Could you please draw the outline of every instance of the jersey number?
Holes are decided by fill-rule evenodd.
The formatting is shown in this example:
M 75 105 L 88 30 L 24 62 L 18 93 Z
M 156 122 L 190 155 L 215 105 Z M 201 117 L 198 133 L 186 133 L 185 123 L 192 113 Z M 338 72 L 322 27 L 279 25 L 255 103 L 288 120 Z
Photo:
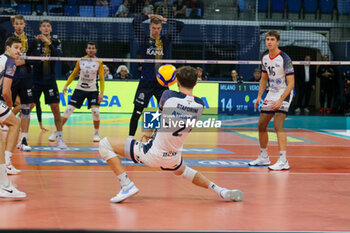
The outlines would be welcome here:
M 184 126 L 171 134 L 173 135 L 171 136 L 182 136 L 182 134 L 178 134 L 186 128 L 186 126 Z
M 272 66 L 270 66 L 268 67 L 269 73 L 269 75 L 274 76 L 275 76 L 275 73 L 274 68 L 276 67 Z

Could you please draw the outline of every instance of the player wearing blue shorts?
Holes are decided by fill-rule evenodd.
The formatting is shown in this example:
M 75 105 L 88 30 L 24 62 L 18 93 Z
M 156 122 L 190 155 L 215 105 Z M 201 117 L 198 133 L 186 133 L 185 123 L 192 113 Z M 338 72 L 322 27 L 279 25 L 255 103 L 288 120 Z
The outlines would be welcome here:
M 257 99 L 255 103 L 255 107 L 256 109 L 266 88 L 267 83 L 269 83 L 269 91 L 264 100 L 262 106 L 258 125 L 260 149 L 261 153 L 256 160 L 249 162 L 249 165 L 256 166 L 269 165 L 270 162 L 267 151 L 268 138 L 267 125 L 274 116 L 274 127 L 276 131 L 280 153 L 280 157 L 276 163 L 268 167 L 271 170 L 286 170 L 291 169 L 286 158 L 286 152 L 287 138 L 283 126 L 287 114 L 293 97 L 292 91 L 294 87 L 294 71 L 292 62 L 289 56 L 278 48 L 280 41 L 280 34 L 276 31 L 269 31 L 265 37 L 265 42 L 268 49 L 268 53 L 264 54 L 262 58 L 262 72 Z
M 58 148 L 63 149 L 68 148 L 63 139 L 62 126 L 62 121 L 60 113 L 59 102 L 59 93 L 58 89 L 54 70 L 55 66 L 55 61 L 36 61 L 33 67 L 33 88 L 34 98 L 38 119 L 41 129 L 43 129 L 41 121 L 41 114 L 40 97 L 43 92 L 45 99 L 45 104 L 49 104 L 54 117 L 55 125 L 56 126 L 57 144 Z M 58 57 L 62 56 L 62 48 L 60 40 L 58 39 L 56 35 L 51 36 L 52 28 L 52 24 L 50 20 L 45 19 L 40 22 L 39 29 L 41 33 L 36 38 L 34 49 L 34 56 L 51 56 Z
M 142 138 L 149 139 L 146 143 L 130 138 L 126 139 L 120 138 L 106 137 L 99 143 L 99 150 L 101 157 L 105 159 L 120 181 L 121 189 L 119 193 L 114 197 L 110 199 L 111 202 L 118 203 L 135 194 L 140 191 L 129 178 L 118 156 L 123 156 L 132 160 L 136 163 L 140 163 L 152 167 L 157 167 L 163 170 L 172 171 L 175 175 L 182 176 L 198 186 L 211 189 L 224 199 L 234 201 L 241 201 L 243 198 L 243 193 L 239 190 L 229 190 L 218 186 L 200 173 L 186 165 L 181 155 L 184 141 L 192 129 L 192 125 L 186 125 L 180 124 L 181 121 L 194 120 L 199 120 L 203 110 L 204 104 L 200 98 L 193 96 L 192 92 L 197 80 L 196 70 L 192 67 L 184 66 L 177 70 L 177 76 L 179 92 L 167 90 L 163 92 L 158 108 L 162 111 L 162 116 L 165 122 L 174 121 L 179 123 L 174 126 L 158 130 L 152 135 L 152 133 L 145 133 Z
M 34 103 L 32 85 L 32 69 L 31 67 L 35 62 L 28 60 L 23 60 L 17 59 L 16 62 L 17 67 L 15 75 L 11 86 L 12 98 L 14 103 L 18 95 L 20 97 L 21 115 L 21 138 L 17 146 L 17 147 L 23 151 L 29 151 L 32 149 L 28 144 L 27 140 L 30 121 L 30 105 Z M 26 24 L 23 14 L 14 16 L 12 24 L 14 28 L 15 32 L 10 36 L 14 36 L 20 38 L 22 42 L 22 56 L 29 56 L 33 55 L 33 46 L 35 38 L 31 36 L 24 32 Z

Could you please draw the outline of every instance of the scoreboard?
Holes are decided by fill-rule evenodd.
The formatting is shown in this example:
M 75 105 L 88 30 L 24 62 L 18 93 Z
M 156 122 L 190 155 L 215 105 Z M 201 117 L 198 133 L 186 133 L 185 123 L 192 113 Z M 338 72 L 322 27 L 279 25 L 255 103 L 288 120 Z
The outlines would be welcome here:
M 259 83 L 219 83 L 219 94 L 218 113 L 227 114 L 247 114 L 251 115 L 258 114 L 262 103 L 262 100 L 258 109 L 255 109 L 254 106 L 258 93 L 259 89 Z M 264 99 L 265 95 L 265 92 L 261 99 Z

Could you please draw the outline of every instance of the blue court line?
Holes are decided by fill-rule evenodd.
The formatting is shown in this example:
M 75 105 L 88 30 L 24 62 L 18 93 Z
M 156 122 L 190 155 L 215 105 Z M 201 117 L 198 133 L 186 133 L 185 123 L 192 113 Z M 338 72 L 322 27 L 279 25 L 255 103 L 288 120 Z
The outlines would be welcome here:
M 91 158 L 69 157 L 62 158 L 58 157 L 25 157 L 25 160 L 28 165 L 41 165 L 64 166 L 108 166 L 107 162 L 101 158 Z M 253 160 L 247 159 L 184 159 L 185 163 L 189 166 L 194 167 L 249 167 L 248 162 Z M 125 166 L 146 166 L 142 164 L 136 164 L 131 160 L 125 158 L 121 158 L 122 164 Z

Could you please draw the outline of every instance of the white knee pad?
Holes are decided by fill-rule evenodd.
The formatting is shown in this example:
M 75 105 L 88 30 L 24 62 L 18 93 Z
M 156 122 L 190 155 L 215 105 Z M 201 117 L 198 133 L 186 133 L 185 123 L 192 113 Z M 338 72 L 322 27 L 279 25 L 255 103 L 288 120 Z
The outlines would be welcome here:
M 66 107 L 64 114 L 63 112 L 63 117 L 68 119 L 74 111 L 75 109 L 75 107 L 71 105 L 68 105 L 67 108 Z
M 106 160 L 106 161 L 115 157 L 118 156 L 114 151 L 106 137 L 99 142 L 99 152 L 101 157 Z
M 28 104 L 21 104 L 21 118 L 24 119 L 30 119 L 30 105 Z
M 192 182 L 197 172 L 197 171 L 187 166 L 186 167 L 182 175 L 185 178 L 191 181 Z
M 99 108 L 91 108 L 93 119 L 93 121 L 99 121 L 100 119 L 100 117 Z

